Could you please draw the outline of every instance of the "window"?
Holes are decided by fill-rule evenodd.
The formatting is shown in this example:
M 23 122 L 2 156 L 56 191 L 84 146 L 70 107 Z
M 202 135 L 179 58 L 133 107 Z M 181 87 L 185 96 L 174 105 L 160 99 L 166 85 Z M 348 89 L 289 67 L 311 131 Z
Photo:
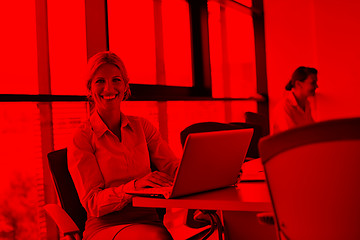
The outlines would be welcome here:
M 47 1 L 48 13 L 49 54 L 50 58 L 51 90 L 51 94 L 66 95 L 86 95 L 86 90 L 85 73 L 87 60 L 86 56 L 85 21 L 84 1 L 76 1 L 66 0 L 64 1 Z
M 43 180 L 41 149 L 40 122 L 39 111 L 35 103 L 1 103 L 0 108 L 0 134 L 2 139 L 1 144 L 1 163 L 2 167 L 0 171 L 0 224 L 1 228 L 0 233 L 1 238 L 8 239 L 40 239 L 40 235 L 44 234 L 45 228 L 40 229 L 40 221 L 44 218 L 43 213 L 40 212 L 40 208 L 43 204 L 43 189 L 42 178 Z
M 109 43 L 110 49 L 118 54 L 125 63 L 131 83 L 148 84 L 155 84 L 183 86 L 192 87 L 192 74 L 191 55 L 189 14 L 188 3 L 183 0 L 142 1 L 140 5 L 138 1 L 118 1 L 112 0 L 108 2 L 108 17 Z
M 110 50 L 116 52 L 123 61 L 127 69 L 131 83 L 135 83 L 156 84 L 156 66 L 155 43 L 154 20 L 154 10 L 153 1 L 141 1 L 140 5 L 138 1 L 126 1 L 108 0 L 108 18 L 109 46 Z
M 0 94 L 38 94 L 37 69 L 37 52 L 36 33 L 35 10 L 35 5 L 34 1 L 21 1 L 20 5 L 18 1 L 2 1 L 0 11 L 1 37 L 0 42 L 2 47 L 1 52 L 1 62 L 0 71 L 1 81 Z
M 54 149 L 58 150 L 67 147 L 71 141 L 75 130 L 79 125 L 80 123 L 85 121 L 88 117 L 87 104 L 84 102 L 55 102 L 51 104 L 52 106 L 52 119 L 54 142 Z
M 128 71 L 133 95 L 131 100 L 123 103 L 122 109 L 126 114 L 143 116 L 152 122 L 159 130 L 177 156 L 181 156 L 180 132 L 191 124 L 203 121 L 234 122 L 244 121 L 244 112 L 257 112 L 261 104 L 267 109 L 267 103 L 258 102 L 251 98 L 259 87 L 259 71 L 265 75 L 260 87 L 266 92 L 266 72 L 258 68 L 259 58 L 265 63 L 265 58 L 255 57 L 254 32 L 256 24 L 252 1 L 214 0 L 203 1 L 195 0 L 159 0 L 125 1 L 108 0 L 92 1 L 36 1 L 20 0 L 15 2 L 5 1 L 0 11 L 1 32 L 7 37 L 0 40 L 3 47 L 3 60 L 0 69 L 2 84 L 0 92 L 0 130 L 3 140 L 1 157 L 4 168 L 0 169 L 1 191 L 0 206 L 7 206 L 1 209 L 0 226 L 8 231 L 0 230 L 0 238 L 15 238 L 34 239 L 45 239 L 55 235 L 50 222 L 46 222 L 45 214 L 41 207 L 46 203 L 56 202 L 55 191 L 44 167 L 46 153 L 66 147 L 79 123 L 89 116 L 86 100 L 86 86 L 84 73 L 88 53 L 104 50 L 108 47 L 122 58 Z M 90 15 L 102 18 L 108 35 L 98 34 L 101 44 L 93 49 L 89 48 L 89 36 L 96 36 L 87 31 L 95 21 L 88 21 L 89 12 L 98 10 L 87 6 L 95 2 L 105 7 L 105 11 Z M 23 216 L 15 221 L 22 229 L 15 233 L 15 226 L 10 223 L 19 209 L 13 208 L 15 203 L 21 203 Z M 262 0 L 254 0 L 254 5 L 262 4 Z M 90 44 L 98 44 L 97 39 Z
M 46 233 L 46 228 L 41 228 L 41 222 L 45 219 L 40 209 L 43 203 L 43 183 L 39 181 L 42 177 L 42 168 L 39 112 L 35 103 L 8 103 L 0 104 L 1 163 L 0 178 L 0 239 L 38 239 Z M 0 94 L 39 94 L 38 77 L 37 46 L 35 7 L 35 1 L 12 1 L 6 1 L 1 3 L 0 13 L 1 35 L 0 43 L 2 47 L 0 70 L 1 81 Z
M 187 1 L 181 0 L 166 0 L 162 2 L 162 20 L 163 26 L 164 48 L 165 80 L 166 78 L 166 85 L 193 87 L 191 53 L 189 7 Z
M 210 53 L 213 93 L 214 97 L 247 98 L 256 95 L 256 74 L 255 53 L 254 36 L 252 16 L 233 8 L 219 4 L 213 1 L 208 3 L 209 19 Z

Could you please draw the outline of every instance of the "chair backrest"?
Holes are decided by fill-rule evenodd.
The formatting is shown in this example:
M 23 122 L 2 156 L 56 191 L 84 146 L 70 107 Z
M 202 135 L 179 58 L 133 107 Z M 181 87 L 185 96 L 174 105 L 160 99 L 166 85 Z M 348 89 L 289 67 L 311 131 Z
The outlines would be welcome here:
M 262 131 L 261 135 L 264 136 L 269 135 L 269 122 L 268 117 L 264 116 L 263 114 L 252 112 L 245 112 L 245 122 L 261 126 Z
M 84 230 L 87 217 L 86 211 L 81 204 L 77 192 L 70 174 L 68 169 L 67 160 L 67 148 L 55 151 L 48 153 L 47 158 L 48 156 L 49 167 L 52 174 L 53 180 L 55 184 L 58 196 L 60 200 L 62 207 L 73 220 L 78 227 L 82 235 Z
M 180 132 L 180 141 L 183 148 L 187 137 L 191 133 L 197 133 L 206 132 L 219 131 L 239 129 L 249 128 L 253 128 L 254 130 L 253 136 L 250 143 L 248 151 L 246 157 L 257 158 L 259 157 L 258 146 L 258 142 L 260 138 L 262 131 L 260 126 L 252 124 L 236 122 L 238 123 L 234 123 L 206 122 L 201 122 L 190 125 Z M 192 209 L 189 209 L 186 221 L 186 225 L 193 228 L 198 228 L 203 227 L 207 225 L 207 223 L 194 220 L 194 214 L 196 210 Z
M 290 239 L 328 239 L 360 239 L 359 217 L 360 213 L 360 195 L 359 191 L 360 181 L 360 118 L 333 120 L 314 124 L 299 128 L 293 129 L 261 139 L 259 145 L 260 155 L 263 163 L 276 220 L 279 238 Z
M 258 145 L 259 140 L 262 136 L 262 131 L 261 127 L 255 124 L 246 123 L 238 122 L 227 123 L 213 122 L 199 122 L 201 123 L 196 123 L 189 126 L 183 130 L 180 134 L 180 138 L 182 146 L 184 146 L 187 136 L 191 133 L 209 132 L 216 131 L 230 130 L 239 129 L 253 128 L 255 130 L 254 131 L 250 144 L 246 157 L 255 158 L 259 158 Z

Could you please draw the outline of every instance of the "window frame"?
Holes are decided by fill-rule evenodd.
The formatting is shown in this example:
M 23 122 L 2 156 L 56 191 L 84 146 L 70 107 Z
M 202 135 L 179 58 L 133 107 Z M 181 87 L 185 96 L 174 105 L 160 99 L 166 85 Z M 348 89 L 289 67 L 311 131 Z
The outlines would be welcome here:
M 172 86 L 157 84 L 130 84 L 132 95 L 128 101 L 192 101 L 196 100 L 233 101 L 254 100 L 258 102 L 258 112 L 268 117 L 268 99 L 266 64 L 263 5 L 263 0 L 252 0 L 252 8 L 232 0 L 186 0 L 189 4 L 189 9 L 190 21 L 193 70 L 193 87 Z M 207 1 L 216 1 L 225 6 L 235 8 L 248 14 L 252 14 L 254 28 L 257 92 L 260 95 L 246 98 L 216 98 L 212 97 L 212 91 L 209 44 Z M 0 102 L 15 102 L 22 101 L 41 102 L 64 101 L 87 101 L 86 96 L 76 95 L 52 95 L 50 89 L 50 85 L 49 58 L 47 32 L 47 22 L 37 20 L 38 26 L 45 26 L 44 31 L 39 31 L 40 36 L 38 42 L 38 61 L 45 64 L 39 64 L 39 94 L 35 95 L 25 94 L 0 94 Z M 107 0 L 90 0 L 85 2 L 87 57 L 89 58 L 96 53 L 110 49 L 109 44 L 108 18 L 107 9 Z M 46 3 L 37 4 L 37 12 L 46 11 Z M 161 0 L 154 0 L 154 6 L 158 8 L 160 7 Z M 36 0 L 36 2 L 44 2 L 44 0 Z M 161 68 L 163 64 L 157 64 Z
M 257 101 L 258 113 L 266 117 L 268 125 L 269 112 L 266 64 L 265 41 L 264 23 L 263 0 L 252 0 L 252 7 L 248 7 L 233 0 L 187 0 L 189 7 L 193 69 L 193 86 L 189 87 L 158 85 L 136 84 L 130 84 L 132 95 L 129 101 L 157 101 L 161 102 L 174 101 Z M 255 45 L 257 96 L 246 98 L 213 98 L 212 93 L 209 44 L 207 1 L 216 1 L 229 7 L 233 7 L 252 15 L 253 21 Z M 87 97 L 83 95 L 55 95 L 51 94 L 48 29 L 47 14 L 47 0 L 35 0 L 36 8 L 37 45 L 38 61 L 38 80 L 39 94 L 0 94 L 0 102 L 41 102 L 40 113 L 52 121 L 52 111 L 51 102 L 70 102 L 87 101 Z M 107 8 L 107 0 L 86 0 L 85 5 L 87 53 L 88 58 L 100 51 L 109 50 L 109 42 Z M 49 171 L 46 157 L 47 153 L 54 150 L 54 142 L 52 122 L 47 122 L 42 117 L 41 129 L 44 181 L 46 185 L 44 189 L 46 203 L 57 202 L 55 190 L 49 184 L 52 180 Z M 46 223 L 48 231 L 48 239 L 56 239 L 58 235 L 55 224 L 47 218 Z M 158 4 L 162 0 L 155 0 Z M 159 130 L 166 133 L 166 129 Z

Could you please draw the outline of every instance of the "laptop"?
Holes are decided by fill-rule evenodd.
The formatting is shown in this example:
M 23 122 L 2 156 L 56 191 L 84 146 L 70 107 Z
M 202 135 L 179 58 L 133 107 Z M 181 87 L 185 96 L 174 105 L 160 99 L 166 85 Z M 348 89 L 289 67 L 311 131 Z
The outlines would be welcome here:
M 185 143 L 182 159 L 177 170 L 172 187 L 147 188 L 143 188 L 136 190 L 126 192 L 126 193 L 138 196 L 169 198 L 175 198 L 197 193 L 223 188 L 234 185 L 237 181 L 243 163 L 253 134 L 253 129 L 242 129 L 238 130 L 231 130 L 189 134 Z

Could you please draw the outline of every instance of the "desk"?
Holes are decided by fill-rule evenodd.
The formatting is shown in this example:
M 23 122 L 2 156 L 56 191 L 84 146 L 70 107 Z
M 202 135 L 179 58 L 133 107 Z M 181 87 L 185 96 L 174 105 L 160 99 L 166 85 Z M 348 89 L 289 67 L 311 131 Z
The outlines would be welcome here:
M 173 208 L 197 209 L 210 210 L 220 210 L 229 215 L 235 212 L 246 212 L 247 215 L 252 215 L 254 221 L 256 221 L 255 217 L 257 212 L 265 212 L 272 211 L 272 207 L 266 182 L 241 182 L 237 187 L 233 187 L 201 193 L 174 199 L 165 199 L 142 197 L 134 197 L 132 202 L 135 207 Z M 259 176 L 259 172 L 263 172 L 263 170 L 260 159 L 256 159 L 243 165 L 244 178 L 251 180 Z M 264 179 L 262 176 L 260 179 Z
M 180 198 L 172 199 L 166 199 L 142 197 L 134 197 L 132 202 L 134 207 L 174 208 L 198 209 L 213 210 L 220 210 L 226 212 L 254 212 L 261 212 L 272 211 L 272 209 L 267 186 L 265 182 L 247 182 L 238 184 L 238 187 L 233 187 L 196 194 Z
M 271 203 L 266 182 L 262 181 L 263 182 L 240 182 L 237 187 L 233 187 L 196 194 L 180 198 L 172 199 L 165 199 L 142 197 L 133 197 L 133 206 L 140 207 L 172 208 L 202 209 L 213 210 L 236 211 L 272 211 Z M 243 164 L 243 174 L 241 179 L 253 180 L 257 178 L 265 180 L 262 164 L 259 158 Z

